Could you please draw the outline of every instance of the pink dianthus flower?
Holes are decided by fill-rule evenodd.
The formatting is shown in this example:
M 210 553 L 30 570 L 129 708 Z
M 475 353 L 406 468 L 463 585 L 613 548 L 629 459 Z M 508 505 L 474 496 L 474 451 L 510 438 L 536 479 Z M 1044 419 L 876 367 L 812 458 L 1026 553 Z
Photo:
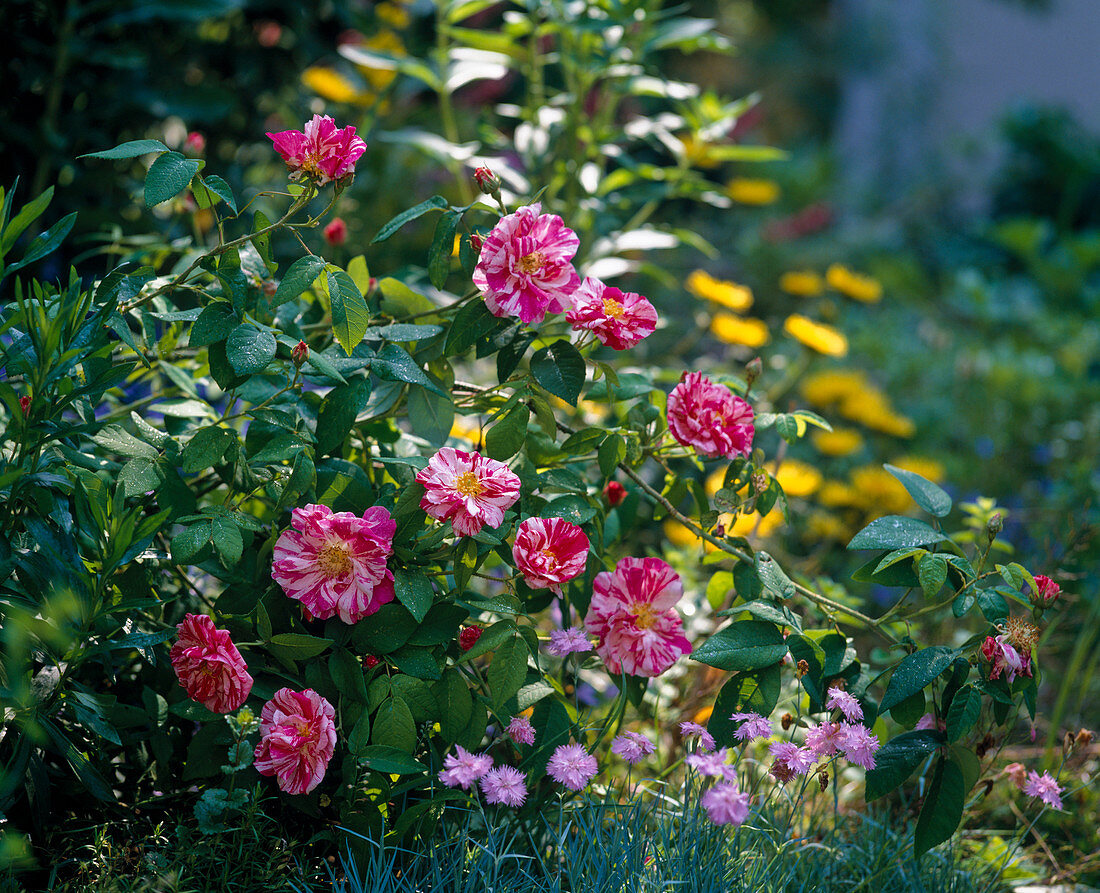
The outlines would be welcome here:
M 680 381 L 669 395 L 667 403 L 668 429 L 679 443 L 692 447 L 703 457 L 733 457 L 750 453 L 754 436 L 754 413 L 749 403 L 731 392 L 727 387 L 713 383 L 699 372 L 685 372 Z
M 350 512 L 333 513 L 327 506 L 312 504 L 292 511 L 292 527 L 280 535 L 274 547 L 271 575 L 289 597 L 300 601 L 310 614 L 319 619 L 327 619 L 337 614 L 343 622 L 351 624 L 374 613 L 384 604 L 394 599 L 393 576 L 386 563 L 392 552 L 392 539 L 396 526 L 387 508 L 369 507 L 360 517 Z
M 482 456 L 476 452 L 469 453 L 444 446 L 415 477 L 426 489 L 419 506 L 430 516 L 442 521 L 450 520 L 456 535 L 472 536 L 486 526 L 497 527 L 503 522 L 504 512 L 518 500 L 520 493 L 520 479 L 504 463 Z
M 467 790 L 493 768 L 493 759 L 487 754 L 476 754 L 466 751 L 462 746 L 455 744 L 455 754 L 444 757 L 444 768 L 438 775 L 440 782 L 449 787 L 460 787 Z
M 584 622 L 587 630 L 599 638 L 595 649 L 611 672 L 654 677 L 666 671 L 680 656 L 691 652 L 691 643 L 684 637 L 682 620 L 674 607 L 683 594 L 680 578 L 667 563 L 657 558 L 627 558 L 619 561 L 614 572 L 602 572 L 594 579 L 593 596 Z
M 547 588 L 560 595 L 561 585 L 583 573 L 590 544 L 588 538 L 579 526 L 560 518 L 527 518 L 519 525 L 512 551 L 514 559 L 528 586 L 533 589 Z
M 1023 787 L 1023 792 L 1030 796 L 1040 798 L 1043 802 L 1056 809 L 1062 809 L 1063 804 L 1061 798 L 1062 789 L 1054 778 L 1045 770 L 1041 776 L 1036 771 L 1029 771 L 1027 780 Z
M 839 709 L 848 721 L 862 720 L 863 716 L 863 711 L 857 699 L 846 691 L 838 687 L 828 688 L 828 699 L 825 706 L 830 710 Z
M 579 239 L 557 215 L 541 214 L 541 204 L 534 203 L 502 218 L 486 238 L 472 277 L 474 285 L 483 293 L 486 305 L 495 316 L 517 316 L 524 324 L 541 322 L 548 312 L 563 312 L 570 304 L 571 296 L 579 284 L 579 278 L 571 262 L 579 246 Z
M 837 737 L 837 743 L 849 761 L 866 769 L 875 769 L 875 760 L 874 756 L 880 746 L 877 736 L 873 734 L 863 724 L 844 724 Z
M 769 752 L 776 758 L 769 772 L 778 780 L 785 783 L 796 775 L 804 775 L 815 765 L 816 759 L 814 754 L 808 747 L 800 747 L 791 742 L 775 742 L 769 745 Z
M 709 750 L 714 750 L 716 745 L 715 740 L 706 728 L 700 724 L 689 721 L 682 721 L 679 727 L 681 736 L 685 740 L 689 740 L 693 738 L 697 738 L 702 748 Z
M 547 763 L 546 771 L 557 782 L 574 791 L 581 791 L 599 771 L 595 757 L 588 754 L 583 744 L 576 743 L 557 746 Z
M 506 733 L 514 742 L 531 745 L 535 742 L 535 731 L 529 719 L 524 716 L 514 716 L 507 727 Z
M 704 777 L 716 777 L 728 779 L 736 777 L 736 769 L 728 763 L 729 752 L 727 748 L 721 748 L 714 752 L 698 752 L 687 754 L 684 759 L 685 763 Z
M 747 742 L 759 738 L 770 738 L 773 733 L 773 728 L 770 720 L 754 712 L 736 712 L 730 715 L 731 721 L 742 723 L 734 732 L 734 737 L 741 741 Z
M 290 173 L 290 179 L 297 180 L 304 176 L 315 181 L 320 186 L 354 173 L 355 164 L 367 148 L 366 143 L 356 135 L 356 128 L 350 125 L 343 128 L 337 128 L 332 117 L 315 115 L 304 127 L 304 131 L 291 130 L 266 134 L 273 142 L 275 150 L 285 162 Z
M 564 629 L 556 629 L 551 631 L 549 644 L 547 646 L 547 651 L 554 656 L 565 657 L 572 653 L 590 651 L 593 647 L 582 629 L 575 627 Z
M 612 743 L 611 752 L 617 755 L 631 765 L 639 763 L 647 756 L 654 752 L 655 746 L 652 741 L 642 734 L 630 731 L 626 731 L 616 737 Z
M 485 797 L 487 803 L 517 807 L 523 804 L 527 796 L 526 781 L 524 773 L 510 766 L 501 766 L 488 771 L 480 780 L 481 789 Z
M 566 318 L 575 330 L 593 332 L 601 343 L 615 350 L 622 350 L 633 347 L 656 329 L 657 314 L 652 304 L 644 297 L 636 293 L 626 292 L 605 284 L 595 277 L 586 277 L 572 297 L 572 306 L 567 310 Z
M 188 613 L 177 627 L 178 638 L 169 651 L 173 669 L 189 697 L 216 713 L 229 713 L 238 710 L 248 697 L 254 683 L 245 662 L 231 639 L 228 631 L 215 628 L 213 621 L 209 616 Z
M 819 758 L 826 758 L 836 754 L 840 746 L 841 723 L 826 720 L 818 726 L 809 729 L 806 734 L 806 745 Z
M 736 783 L 730 781 L 716 784 L 703 794 L 700 802 L 707 811 L 709 821 L 717 825 L 731 824 L 737 826 L 745 821 L 749 812 L 750 794 L 740 791 Z
M 289 794 L 307 794 L 319 784 L 333 755 L 337 737 L 332 704 L 313 690 L 295 691 L 286 687 L 279 690 L 264 706 L 261 713 L 260 740 L 254 752 L 255 767 L 262 776 L 276 775 L 279 789 Z

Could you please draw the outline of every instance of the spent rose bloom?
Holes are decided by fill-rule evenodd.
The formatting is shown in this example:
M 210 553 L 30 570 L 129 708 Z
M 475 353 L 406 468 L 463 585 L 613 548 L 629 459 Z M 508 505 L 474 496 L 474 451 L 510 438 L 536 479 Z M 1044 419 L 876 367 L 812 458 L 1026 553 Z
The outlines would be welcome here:
M 528 718 L 524 716 L 514 716 L 507 727 L 506 734 L 515 742 L 530 745 L 534 744 L 535 738 L 535 730 Z
M 750 453 L 754 436 L 754 413 L 748 402 L 732 393 L 727 387 L 713 383 L 700 372 L 686 372 L 668 397 L 667 412 L 669 430 L 679 443 L 692 447 L 703 457 L 733 457 Z
M 448 787 L 460 787 L 467 790 L 493 768 L 493 760 L 489 755 L 469 753 L 462 746 L 455 744 L 455 754 L 449 754 L 444 759 L 444 768 L 438 775 L 440 781 Z
M 516 566 L 524 576 L 525 583 L 532 589 L 548 588 L 557 594 L 561 595 L 561 584 L 579 576 L 584 570 L 590 545 L 588 538 L 579 526 L 560 518 L 527 518 L 519 525 L 512 551 Z
M 576 743 L 557 746 L 547 763 L 546 771 L 557 782 L 574 791 L 582 790 L 598 772 L 597 762 L 594 756 L 590 755 L 582 744 Z
M 521 806 L 527 797 L 526 778 L 523 772 L 510 766 L 500 766 L 489 771 L 480 779 L 481 789 L 488 804 L 500 804 L 513 807 Z
M 773 733 L 773 728 L 769 719 L 754 712 L 736 712 L 730 715 L 731 722 L 741 722 L 740 726 L 734 732 L 734 737 L 741 741 L 747 742 L 759 738 L 770 738 Z
M 749 812 L 750 794 L 740 791 L 736 783 L 731 781 L 716 784 L 704 793 L 700 801 L 706 810 L 710 821 L 717 825 L 731 824 L 737 826 L 745 821 Z
M 844 690 L 838 687 L 832 687 L 827 690 L 828 698 L 825 706 L 831 710 L 835 709 L 840 710 L 847 720 L 852 721 L 863 719 L 863 711 L 857 699 Z
M 384 604 L 394 599 L 393 576 L 386 563 L 392 552 L 392 539 L 396 525 L 388 510 L 378 506 L 369 508 L 360 517 L 350 512 L 333 513 L 327 506 L 310 504 L 292 511 L 292 527 L 279 536 L 273 551 L 272 576 L 290 598 L 298 600 L 317 619 L 327 619 L 337 614 L 343 622 L 351 624 L 374 613 Z
M 1048 772 L 1044 771 L 1041 776 L 1036 771 L 1030 771 L 1027 776 L 1027 780 L 1023 787 L 1024 793 L 1030 796 L 1040 798 L 1043 802 L 1056 809 L 1062 809 L 1063 804 L 1061 798 L 1062 789 L 1054 778 Z
M 616 737 L 612 742 L 611 751 L 628 763 L 632 765 L 639 763 L 647 756 L 654 752 L 655 746 L 652 741 L 642 734 L 630 731 L 626 731 Z
M 572 306 L 567 310 L 566 319 L 576 331 L 593 331 L 601 343 L 615 350 L 622 350 L 633 347 L 656 329 L 657 313 L 653 306 L 645 297 L 607 285 L 595 277 L 586 277 L 572 297 Z
M 1007 680 L 1010 684 L 1017 676 L 1033 677 L 1030 652 L 1021 653 L 1007 640 L 1007 636 L 1003 634 L 995 637 L 988 636 L 982 646 L 981 650 L 984 657 L 991 662 L 989 674 L 990 679 L 998 679 L 1003 671 L 1007 671 Z
M 700 724 L 689 721 L 682 721 L 679 726 L 680 734 L 684 740 L 689 740 L 694 738 L 698 738 L 701 748 L 708 750 L 715 750 L 716 743 L 714 739 L 706 728 Z
M 255 767 L 260 774 L 267 776 L 275 775 L 280 789 L 289 794 L 307 794 L 319 784 L 333 755 L 337 738 L 332 704 L 313 690 L 295 691 L 287 687 L 279 690 L 264 706 L 261 713 L 260 740 L 254 752 Z
M 355 164 L 367 148 L 366 143 L 356 135 L 356 128 L 350 125 L 343 128 L 337 128 L 332 117 L 315 115 L 304 126 L 304 131 L 286 131 L 266 134 L 273 142 L 274 148 L 286 164 L 293 181 L 305 177 L 315 181 L 318 186 L 354 173 Z
M 442 521 L 450 520 L 456 535 L 471 536 L 479 532 L 484 526 L 497 527 L 504 521 L 504 512 L 518 500 L 520 493 L 520 479 L 505 464 L 473 452 L 469 453 L 448 447 L 439 450 L 416 476 L 416 480 L 424 486 L 425 492 L 419 505 L 430 516 Z
M 551 631 L 547 651 L 554 656 L 565 657 L 574 652 L 586 652 L 591 650 L 592 646 L 582 629 L 575 627 L 564 629 L 556 629 Z
M 254 681 L 247 670 L 247 666 L 226 630 L 217 629 L 209 616 L 188 613 L 178 627 L 178 639 L 170 650 L 170 659 L 180 683 L 191 698 L 216 713 L 229 713 L 238 710 L 248 697 Z
M 837 737 L 837 743 L 849 761 L 866 769 L 875 769 L 875 764 L 874 756 L 880 746 L 878 739 L 871 731 L 861 724 L 844 724 Z
M 487 307 L 496 317 L 516 316 L 525 324 L 542 322 L 547 312 L 562 312 L 570 306 L 571 296 L 579 284 L 579 278 L 571 262 L 579 246 L 579 239 L 557 215 L 541 214 L 541 204 L 534 203 L 502 218 L 486 238 L 472 277 L 474 285 L 483 293 Z
M 1013 762 L 1004 767 L 1000 774 L 1008 777 L 1013 784 L 1022 791 L 1028 781 L 1028 772 L 1023 764 L 1017 762 Z
M 627 557 L 619 561 L 614 572 L 602 572 L 595 577 L 593 595 L 584 623 L 588 632 L 598 637 L 596 650 L 611 672 L 654 677 L 666 671 L 680 656 L 691 652 L 691 643 L 684 637 L 682 620 L 674 607 L 683 594 L 680 578 L 667 563 L 659 559 Z

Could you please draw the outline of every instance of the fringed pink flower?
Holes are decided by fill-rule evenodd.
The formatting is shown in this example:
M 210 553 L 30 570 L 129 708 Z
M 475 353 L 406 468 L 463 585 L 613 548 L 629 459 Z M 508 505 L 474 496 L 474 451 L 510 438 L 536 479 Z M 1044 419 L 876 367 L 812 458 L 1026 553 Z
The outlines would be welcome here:
M 655 744 L 644 735 L 631 731 L 625 731 L 614 739 L 611 748 L 611 752 L 617 755 L 629 764 L 634 765 L 640 762 L 655 751 Z
M 499 804 L 512 807 L 520 807 L 527 798 L 526 778 L 525 774 L 516 768 L 509 766 L 502 766 L 490 770 L 481 777 L 480 782 L 481 789 L 487 803 L 492 804 Z
M 716 745 L 715 740 L 706 728 L 700 724 L 690 721 L 682 721 L 679 726 L 680 734 L 685 741 L 693 739 L 698 739 L 700 747 L 706 750 L 714 750 Z
M 571 627 L 566 629 L 555 629 L 550 632 L 549 643 L 546 650 L 552 655 L 563 658 L 574 652 L 580 653 L 590 651 L 592 647 L 583 630 L 576 627 Z
M 561 595 L 561 585 L 583 573 L 590 544 L 588 538 L 579 526 L 559 518 L 527 518 L 519 526 L 513 548 L 513 557 L 527 585 L 533 589 L 547 588 Z
M 444 757 L 444 769 L 438 775 L 441 782 L 448 787 L 460 787 L 466 790 L 470 789 L 474 784 L 493 768 L 493 758 L 487 754 L 477 754 L 466 751 L 462 746 L 455 744 L 455 754 Z
M 682 621 L 674 606 L 682 596 L 680 578 L 666 562 L 656 558 L 628 558 L 619 561 L 613 573 L 605 572 L 596 575 L 593 596 L 584 622 L 588 632 L 599 637 L 596 650 L 611 672 L 654 677 L 666 671 L 681 655 L 691 653 L 691 643 L 684 637 Z
M 701 803 L 706 810 L 710 821 L 717 825 L 731 824 L 736 826 L 740 825 L 747 819 L 749 812 L 750 794 L 740 791 L 736 783 L 732 781 L 716 784 L 702 795 Z
M 849 761 L 866 769 L 875 769 L 875 754 L 880 747 L 880 743 L 877 737 L 861 723 L 843 724 L 837 738 L 837 743 Z
M 482 292 L 487 306 L 495 316 L 517 316 L 524 324 L 541 322 L 548 312 L 562 312 L 570 306 L 571 296 L 580 283 L 571 262 L 579 246 L 579 239 L 557 215 L 541 214 L 541 204 L 535 203 L 502 218 L 486 238 L 472 277 L 474 285 Z
M 332 117 L 315 115 L 304 126 L 304 131 L 288 131 L 266 134 L 273 142 L 275 150 L 285 162 L 290 173 L 290 179 L 295 180 L 305 177 L 312 180 L 319 186 L 353 173 L 355 165 L 367 148 L 366 143 L 356 135 L 356 128 L 350 125 L 343 128 L 337 128 Z
M 349 512 L 334 513 L 324 505 L 311 505 L 292 511 L 292 528 L 283 532 L 276 542 L 273 554 L 272 575 L 289 597 L 300 601 L 313 617 L 325 620 L 337 614 L 344 623 L 351 624 L 376 612 L 381 606 L 394 599 L 393 576 L 385 564 L 392 553 L 392 538 L 397 526 L 386 508 L 371 507 L 361 517 Z
M 1045 770 L 1041 776 L 1036 771 L 1029 771 L 1023 787 L 1023 792 L 1032 797 L 1037 797 L 1050 806 L 1059 810 L 1064 807 L 1061 799 L 1062 789 L 1054 778 Z
M 497 527 L 503 522 L 504 512 L 518 500 L 520 492 L 520 479 L 505 464 L 482 456 L 476 452 L 470 453 L 444 446 L 430 459 L 428 465 L 417 474 L 416 479 L 426 489 L 419 506 L 429 515 L 441 521 L 450 520 L 456 535 L 472 536 L 485 527 Z
M 769 745 L 769 751 L 775 759 L 769 772 L 779 781 L 785 783 L 796 775 L 806 775 L 815 764 L 816 758 L 812 750 L 807 747 L 800 747 L 791 742 L 776 742 Z
M 262 708 L 260 728 L 261 739 L 254 752 L 255 767 L 261 775 L 276 776 L 279 789 L 288 794 L 306 794 L 313 790 L 324 777 L 327 766 L 333 755 L 337 738 L 332 704 L 313 690 L 296 691 L 283 687 Z
M 572 307 L 567 311 L 566 318 L 575 330 L 593 331 L 601 343 L 616 350 L 623 350 L 634 346 L 653 332 L 656 328 L 657 314 L 652 304 L 644 297 L 636 293 L 623 292 L 617 288 L 605 285 L 602 281 L 594 277 L 586 277 L 572 297 Z
M 750 454 L 755 431 L 753 409 L 747 401 L 733 394 L 727 387 L 713 383 L 698 371 L 684 374 L 667 399 L 667 414 L 669 429 L 679 443 L 693 447 L 699 455 L 706 457 L 732 457 Z
M 547 762 L 546 771 L 555 781 L 574 791 L 581 791 L 599 771 L 595 757 L 589 754 L 581 743 L 558 745 Z
M 241 655 L 231 639 L 228 631 L 217 629 L 211 618 L 205 615 L 187 614 L 178 627 L 178 639 L 169 652 L 172 665 L 181 684 L 190 698 L 201 703 L 208 709 L 217 713 L 229 713 L 238 710 L 246 700 L 252 688 L 253 680 Z
M 512 716 L 506 729 L 506 733 L 515 743 L 520 744 L 533 745 L 535 740 L 536 734 L 535 730 L 529 719 L 525 716 Z

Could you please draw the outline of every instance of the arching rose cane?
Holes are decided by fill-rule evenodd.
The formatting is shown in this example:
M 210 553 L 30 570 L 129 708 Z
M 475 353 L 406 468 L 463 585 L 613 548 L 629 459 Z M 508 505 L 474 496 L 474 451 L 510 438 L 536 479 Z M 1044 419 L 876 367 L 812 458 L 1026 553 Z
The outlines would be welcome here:
M 619 561 L 614 571 L 599 573 L 594 580 L 592 601 L 584 621 L 587 630 L 598 637 L 596 651 L 613 674 L 625 673 L 653 677 L 665 672 L 680 656 L 691 652 L 691 643 L 684 637 L 682 620 L 674 607 L 683 594 L 680 578 L 666 562 L 656 558 L 628 558 Z
M 272 575 L 289 597 L 299 600 L 314 618 L 325 619 L 338 615 L 345 623 L 351 624 L 376 612 L 381 606 L 394 599 L 393 576 L 387 565 L 396 524 L 386 509 L 378 506 L 366 509 L 361 517 L 349 512 L 334 513 L 326 506 L 312 504 L 292 511 L 292 529 L 283 532 L 276 542 L 273 554 Z
M 248 672 L 246 664 L 226 630 L 217 629 L 210 617 L 205 615 L 187 614 L 178 626 L 178 638 L 169 651 L 173 669 L 189 697 L 216 713 L 230 713 L 240 709 L 253 687 L 253 678 Z
M 306 794 L 313 790 L 323 778 L 334 751 L 337 738 L 332 704 L 313 690 L 295 691 L 286 686 L 275 694 L 262 708 L 260 729 L 261 739 L 254 752 L 255 767 L 261 775 L 276 776 L 279 789 L 288 794 Z

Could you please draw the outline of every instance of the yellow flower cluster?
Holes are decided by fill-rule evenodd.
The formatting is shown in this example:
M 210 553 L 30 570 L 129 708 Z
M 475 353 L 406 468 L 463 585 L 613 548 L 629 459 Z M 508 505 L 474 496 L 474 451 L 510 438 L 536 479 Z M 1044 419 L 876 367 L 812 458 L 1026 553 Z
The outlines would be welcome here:
M 802 314 L 791 314 L 784 323 L 784 331 L 793 338 L 811 349 L 828 356 L 843 357 L 848 353 L 848 341 L 844 334 L 831 326 L 812 320 Z
M 802 394 L 811 403 L 820 408 L 836 407 L 842 417 L 871 429 L 893 436 L 907 438 L 912 436 L 915 430 L 912 420 L 896 412 L 885 394 L 869 382 L 864 373 L 856 370 L 834 370 L 817 373 L 806 378 L 801 385 Z
M 379 93 L 389 86 L 397 76 L 397 70 L 358 64 L 356 68 L 366 81 L 370 89 L 363 89 L 335 68 L 325 65 L 310 66 L 302 74 L 301 79 L 303 84 L 325 99 L 333 102 L 350 104 L 367 105 L 374 101 Z M 395 57 L 407 56 L 404 43 L 398 34 L 390 30 L 383 30 L 360 43 L 364 49 Z M 409 23 L 409 12 L 402 7 L 391 3 L 380 3 L 374 8 L 380 19 L 395 28 L 406 28 Z
M 775 181 L 766 179 L 746 178 L 734 178 L 726 184 L 726 193 L 735 202 L 748 205 L 766 205 L 774 202 L 780 197 L 780 187 Z
M 792 295 L 806 297 L 813 297 L 821 294 L 824 289 L 824 283 L 820 275 L 813 271 L 790 271 L 781 276 L 779 282 L 780 289 Z
M 720 305 L 737 313 L 743 313 L 753 306 L 753 295 L 750 288 L 729 281 L 716 279 L 702 270 L 694 270 L 687 278 L 685 283 L 687 290 L 696 296 Z
M 882 286 L 876 279 L 855 273 L 840 264 L 832 264 L 826 272 L 826 280 L 829 286 L 847 296 L 865 303 L 871 303 L 879 301 L 882 296 Z
M 830 508 L 855 508 L 866 514 L 868 519 L 886 514 L 897 514 L 910 510 L 914 503 L 904 486 L 891 474 L 879 465 L 859 466 L 850 473 L 848 482 L 838 481 L 826 481 L 818 492 L 818 501 L 822 506 Z M 940 463 L 925 457 L 909 456 L 897 459 L 892 464 L 938 483 L 944 479 L 944 469 Z

